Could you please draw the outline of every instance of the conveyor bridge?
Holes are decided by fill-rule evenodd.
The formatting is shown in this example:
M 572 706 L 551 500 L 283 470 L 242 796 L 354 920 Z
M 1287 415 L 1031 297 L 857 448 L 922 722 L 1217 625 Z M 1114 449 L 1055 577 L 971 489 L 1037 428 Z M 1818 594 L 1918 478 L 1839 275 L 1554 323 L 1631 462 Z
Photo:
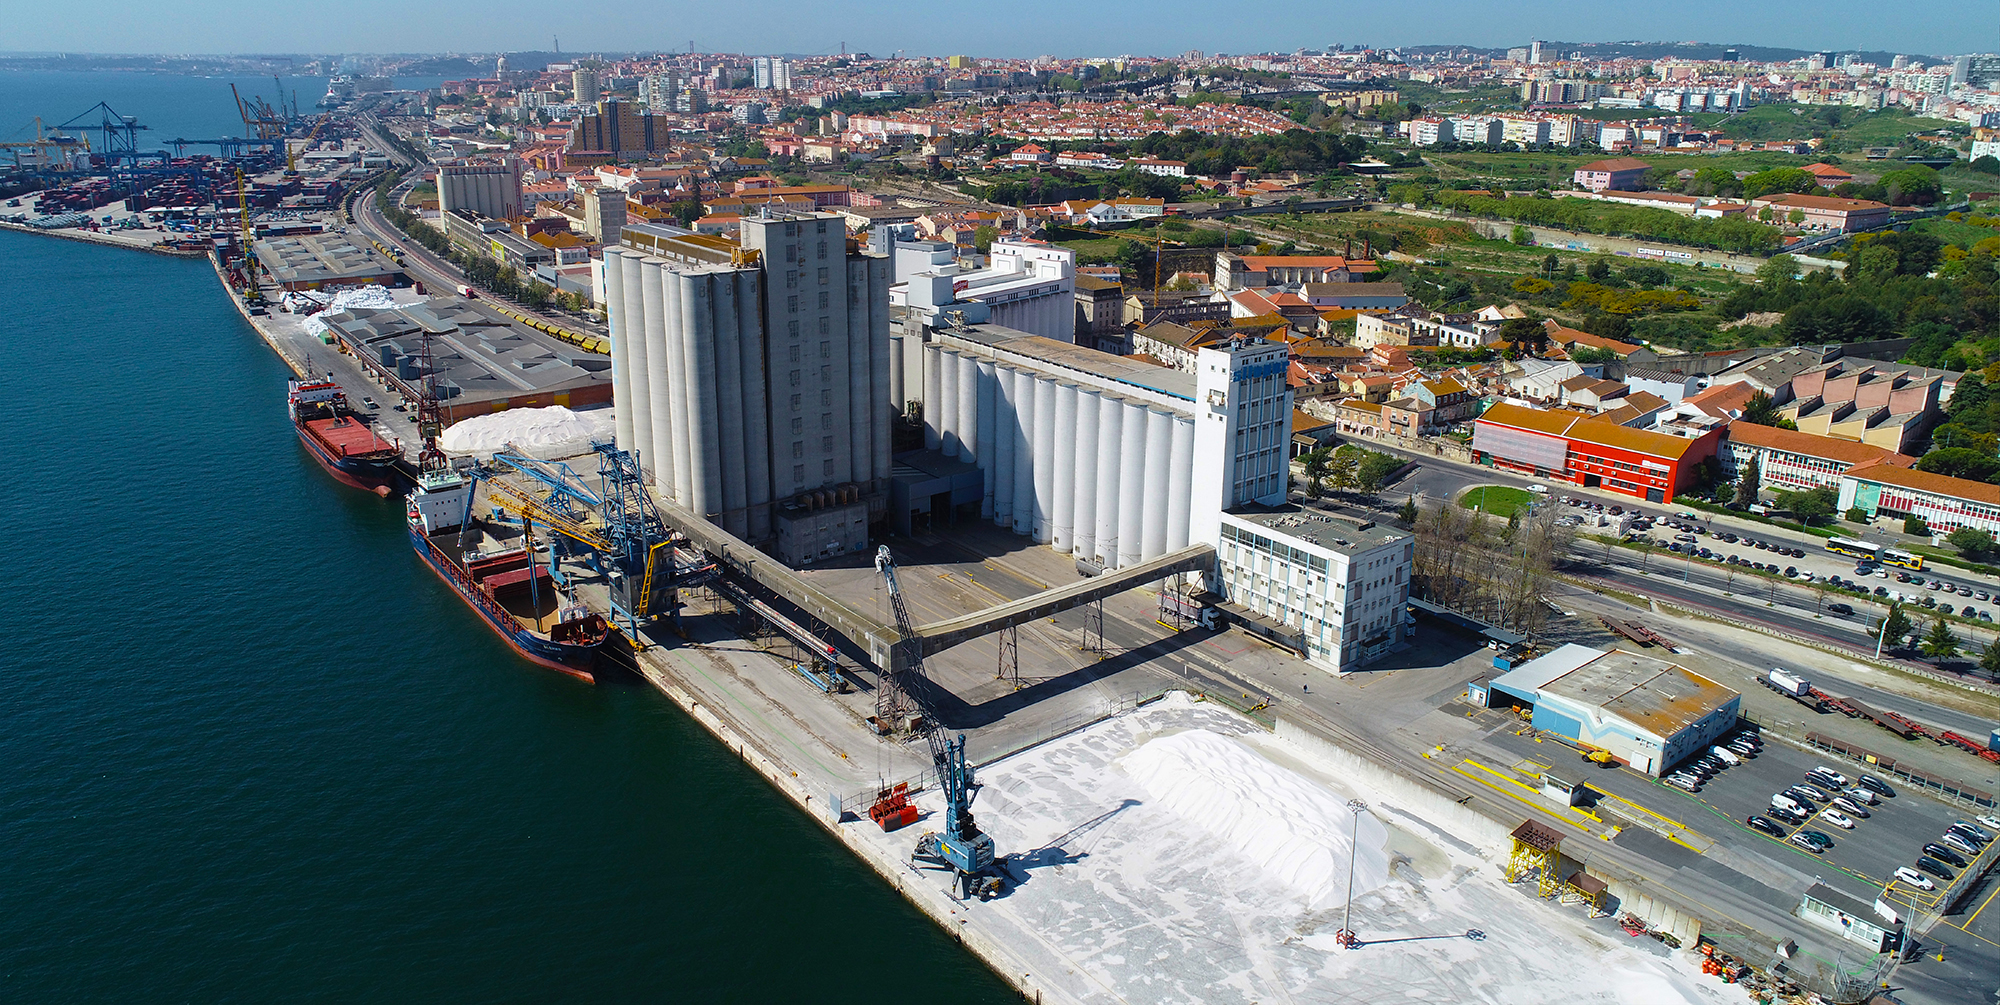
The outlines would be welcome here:
M 781 562 L 685 508 L 663 503 L 660 507 L 663 520 L 709 554 L 727 575 L 758 584 L 839 634 L 865 653 L 878 669 L 893 672 L 898 634 L 895 628 L 814 587 Z M 1209 571 L 1216 557 L 1212 547 L 1197 544 L 1153 559 L 960 616 L 917 627 L 922 655 L 929 656 L 980 637 L 1081 606 L 1180 573 Z

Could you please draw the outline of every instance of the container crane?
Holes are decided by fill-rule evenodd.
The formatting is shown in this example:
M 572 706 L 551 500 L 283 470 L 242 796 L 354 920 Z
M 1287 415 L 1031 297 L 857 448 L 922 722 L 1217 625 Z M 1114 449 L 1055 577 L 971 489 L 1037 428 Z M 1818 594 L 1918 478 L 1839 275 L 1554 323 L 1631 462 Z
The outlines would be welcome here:
M 244 300 L 257 301 L 262 299 L 256 276 L 256 266 L 253 249 L 253 233 L 244 174 L 239 167 L 235 175 L 236 188 L 239 201 L 241 257 L 243 262 L 245 285 Z
M 932 754 L 933 767 L 945 798 L 945 830 L 921 834 L 911 859 L 953 871 L 960 901 L 976 896 L 984 901 L 1000 894 L 1003 879 L 996 869 L 994 840 L 978 828 L 971 811 L 973 771 L 964 758 L 964 735 L 946 736 L 923 688 L 910 686 L 925 676 L 921 645 L 903 601 L 892 553 L 885 545 L 876 554 L 876 569 L 884 580 L 898 628 L 901 659 L 892 659 L 890 687 L 920 710 L 911 727 L 922 733 Z M 915 817 L 907 803 L 907 785 L 883 790 L 869 815 L 888 830 Z

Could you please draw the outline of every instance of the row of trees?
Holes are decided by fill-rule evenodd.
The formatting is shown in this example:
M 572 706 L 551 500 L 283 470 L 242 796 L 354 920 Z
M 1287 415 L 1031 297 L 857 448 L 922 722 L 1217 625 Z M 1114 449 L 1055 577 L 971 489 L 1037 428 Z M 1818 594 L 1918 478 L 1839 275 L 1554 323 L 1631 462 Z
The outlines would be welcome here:
M 486 290 L 502 298 L 512 300 L 531 308 L 542 308 L 556 298 L 555 292 L 549 285 L 536 281 L 523 282 L 513 269 L 485 256 L 466 253 L 452 246 L 445 234 L 394 203 L 388 196 L 397 178 L 392 174 L 378 185 L 375 194 L 376 206 L 388 220 L 409 238 L 460 269 L 469 284 Z
M 1504 523 L 1443 501 L 1427 512 L 1413 513 L 1414 505 L 1406 506 L 1406 517 L 1413 516 L 1415 539 L 1411 594 L 1523 634 L 1539 633 L 1546 627 L 1550 609 L 1543 600 L 1554 570 L 1574 544 L 1574 531 L 1560 523 L 1558 507 L 1548 506 L 1517 513 Z
M 1742 254 L 1763 254 L 1775 249 L 1780 243 L 1781 233 L 1769 225 L 1739 218 L 1697 219 L 1662 209 L 1611 204 L 1579 199 L 1501 197 L 1475 192 L 1440 190 L 1421 200 L 1469 214 L 1580 232 L 1620 235 Z M 1395 186 L 1391 197 L 1399 190 L 1414 186 Z

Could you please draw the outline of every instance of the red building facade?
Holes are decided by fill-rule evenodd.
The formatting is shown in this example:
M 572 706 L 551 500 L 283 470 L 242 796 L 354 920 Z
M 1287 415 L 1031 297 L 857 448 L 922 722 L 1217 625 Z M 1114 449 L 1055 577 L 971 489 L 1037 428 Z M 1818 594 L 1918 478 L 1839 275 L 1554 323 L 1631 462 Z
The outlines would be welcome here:
M 1473 460 L 1540 478 L 1566 481 L 1590 488 L 1601 488 L 1653 502 L 1665 502 L 1698 484 L 1702 461 L 1715 457 L 1723 431 L 1721 427 L 1694 438 L 1629 428 L 1592 415 L 1575 412 L 1541 410 L 1503 403 L 1492 406 L 1474 425 Z

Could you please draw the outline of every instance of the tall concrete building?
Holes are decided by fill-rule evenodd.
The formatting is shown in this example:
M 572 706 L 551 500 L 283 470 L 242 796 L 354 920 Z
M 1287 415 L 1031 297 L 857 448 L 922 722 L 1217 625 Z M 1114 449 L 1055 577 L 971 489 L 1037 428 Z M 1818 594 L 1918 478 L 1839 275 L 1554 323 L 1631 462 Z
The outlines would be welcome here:
M 464 211 L 499 220 L 514 219 L 524 214 L 520 161 L 509 156 L 497 162 L 451 165 L 439 167 L 437 182 L 440 212 L 447 216 L 455 211 Z
M 885 508 L 890 459 L 888 260 L 850 250 L 841 216 L 818 213 L 750 218 L 740 222 L 741 250 L 728 265 L 679 262 L 627 249 L 607 249 L 604 264 L 612 334 L 617 443 L 637 453 L 662 499 L 696 513 L 752 543 L 773 543 L 780 559 L 795 566 L 868 547 L 868 526 Z
M 582 105 L 595 105 L 600 99 L 601 95 L 597 75 L 592 69 L 577 69 L 572 72 L 573 102 Z
M 753 62 L 753 84 L 757 89 L 789 90 L 791 86 L 789 75 L 789 65 L 784 59 L 775 57 L 756 57 Z

